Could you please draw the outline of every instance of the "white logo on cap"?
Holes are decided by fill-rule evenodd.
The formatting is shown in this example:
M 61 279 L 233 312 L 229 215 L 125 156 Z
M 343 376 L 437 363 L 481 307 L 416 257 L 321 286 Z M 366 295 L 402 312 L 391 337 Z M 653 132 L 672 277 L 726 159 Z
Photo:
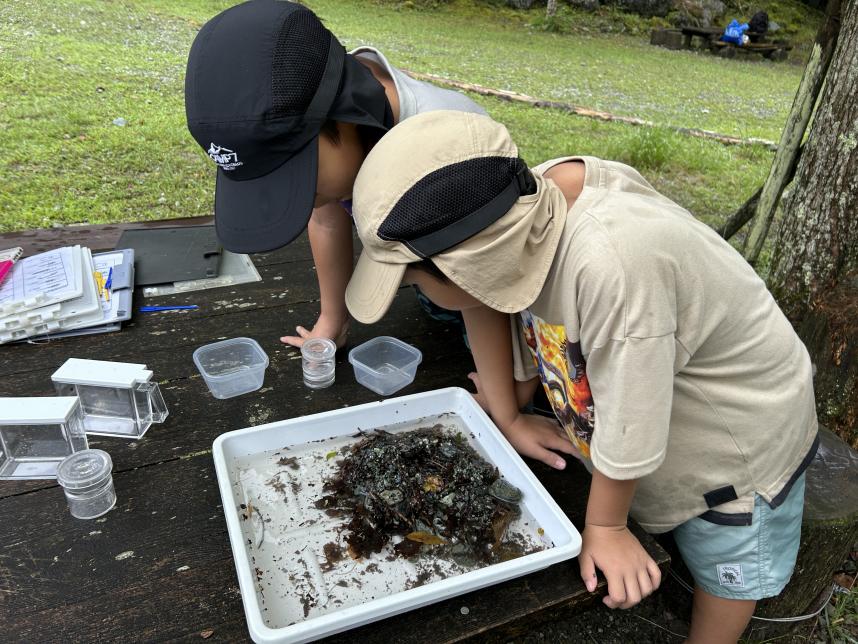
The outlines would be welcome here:
M 243 165 L 243 162 L 239 161 L 237 153 L 232 150 L 210 143 L 208 154 L 212 160 L 224 170 L 229 171 Z

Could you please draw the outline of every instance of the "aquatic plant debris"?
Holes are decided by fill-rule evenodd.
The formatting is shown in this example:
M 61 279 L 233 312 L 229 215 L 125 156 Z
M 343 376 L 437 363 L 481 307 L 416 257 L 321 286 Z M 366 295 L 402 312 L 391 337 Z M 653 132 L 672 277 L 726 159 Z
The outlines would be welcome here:
M 394 543 L 394 551 L 398 556 L 412 557 L 428 550 L 464 563 L 504 561 L 525 554 L 520 544 L 505 540 L 507 529 L 520 512 L 521 491 L 500 477 L 497 468 L 483 459 L 468 443 L 463 434 L 446 431 L 441 424 L 396 434 L 377 429 L 352 446 L 324 486 L 326 494 L 315 505 L 329 514 L 348 518 L 344 536 L 350 557 L 360 559 L 379 552 L 390 542 Z

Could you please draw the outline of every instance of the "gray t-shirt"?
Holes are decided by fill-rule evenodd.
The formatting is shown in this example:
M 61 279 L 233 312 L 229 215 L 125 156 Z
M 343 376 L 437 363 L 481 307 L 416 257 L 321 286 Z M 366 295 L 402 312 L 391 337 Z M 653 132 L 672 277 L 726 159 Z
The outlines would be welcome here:
M 400 106 L 399 122 L 417 114 L 437 110 L 453 110 L 486 114 L 485 110 L 472 100 L 460 92 L 441 88 L 423 81 L 413 79 L 389 63 L 384 55 L 375 48 L 363 46 L 355 49 L 348 53 L 354 56 L 371 60 L 382 66 L 390 75 L 394 82 L 398 94 Z
M 426 82 L 414 79 L 391 65 L 383 54 L 375 48 L 367 46 L 362 46 L 352 50 L 348 53 L 353 56 L 368 59 L 382 66 L 392 78 L 397 91 L 400 105 L 399 122 L 421 113 L 439 110 L 452 110 L 482 114 L 487 114 L 482 107 L 460 92 L 441 88 Z M 340 201 L 347 214 L 352 215 L 352 200 Z

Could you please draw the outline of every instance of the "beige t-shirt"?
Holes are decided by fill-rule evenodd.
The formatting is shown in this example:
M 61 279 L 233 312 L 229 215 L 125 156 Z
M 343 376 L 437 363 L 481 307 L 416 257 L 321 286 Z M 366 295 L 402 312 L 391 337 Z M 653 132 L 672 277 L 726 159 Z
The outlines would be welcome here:
M 664 532 L 697 515 L 726 524 L 750 524 L 755 492 L 776 506 L 814 451 L 817 432 L 810 361 L 807 351 L 757 274 L 724 239 L 675 203 L 655 191 L 634 168 L 585 156 L 585 188 L 568 213 L 564 231 L 544 286 L 537 300 L 520 315 L 514 341 L 517 379 L 524 380 L 539 375 L 558 418 L 591 465 L 612 479 L 639 479 L 631 514 L 649 532 Z M 540 174 L 567 158 L 545 162 L 533 170 Z

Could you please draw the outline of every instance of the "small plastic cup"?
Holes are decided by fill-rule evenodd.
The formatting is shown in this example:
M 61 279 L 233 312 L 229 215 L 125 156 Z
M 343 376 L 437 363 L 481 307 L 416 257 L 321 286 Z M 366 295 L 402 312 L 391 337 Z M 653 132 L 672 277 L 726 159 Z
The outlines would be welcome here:
M 303 377 L 304 383 L 308 388 L 319 389 L 331 386 L 335 380 L 335 360 L 336 346 L 334 342 L 328 339 L 320 338 L 314 338 L 304 342 L 301 348 Z
M 391 336 L 380 336 L 362 344 L 351 350 L 349 354 L 349 361 L 353 366 L 356 379 L 362 385 L 383 396 L 389 395 L 408 385 L 414 380 L 417 367 L 422 360 L 422 353 L 416 348 Z
M 102 516 L 114 507 L 116 499 L 112 477 L 112 460 L 107 452 L 97 449 L 85 449 L 71 454 L 60 463 L 57 470 L 57 480 L 64 490 L 72 517 L 82 519 L 92 519 Z

